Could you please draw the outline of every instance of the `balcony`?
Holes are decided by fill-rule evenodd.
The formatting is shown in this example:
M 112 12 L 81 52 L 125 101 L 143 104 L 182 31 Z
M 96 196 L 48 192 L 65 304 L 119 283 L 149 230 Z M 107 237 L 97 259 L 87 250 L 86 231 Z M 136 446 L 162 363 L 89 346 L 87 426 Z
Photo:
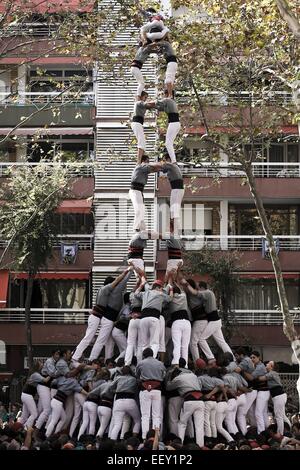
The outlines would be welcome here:
M 72 244 L 78 243 L 78 250 L 93 250 L 94 244 L 94 235 L 90 234 L 75 234 L 73 235 L 58 235 L 56 240 L 53 245 L 54 250 L 55 249 L 60 249 L 61 245 L 61 243 Z M 6 247 L 8 242 L 5 240 L 0 240 L 0 250 L 5 248 Z
M 216 106 L 233 106 L 238 103 L 243 103 L 246 105 L 252 104 L 253 105 L 262 105 L 262 100 L 264 105 L 290 105 L 293 101 L 293 96 L 291 92 L 281 90 L 275 91 L 267 90 L 261 94 L 246 91 L 234 92 L 226 94 L 216 91 L 199 91 L 198 94 L 201 99 L 201 101 L 207 105 Z M 189 104 L 189 97 L 180 96 L 180 91 L 179 89 L 177 101 L 182 105 Z
M 31 308 L 31 323 L 48 324 L 53 324 L 57 323 L 64 324 L 85 324 L 88 318 L 90 310 L 88 309 L 74 309 L 62 308 L 58 309 L 44 308 Z M 280 312 L 276 310 L 232 310 L 233 323 L 240 325 L 270 325 L 282 325 L 282 316 Z M 0 323 L 24 323 L 25 317 L 25 308 L 4 308 L 0 310 Z M 294 316 L 294 324 L 300 324 L 300 312 L 293 310 L 289 312 Z
M 75 92 L 67 91 L 65 92 L 26 92 L 18 94 L 4 93 L 0 93 L 0 109 L 2 108 L 0 115 L 0 127 L 13 127 L 21 123 L 26 117 L 32 116 L 26 122 L 26 126 L 35 126 L 39 127 L 48 126 L 92 126 L 94 121 L 94 92 Z
M 92 162 L 71 162 L 67 163 L 43 163 L 49 168 L 49 172 L 54 165 L 63 165 L 67 169 L 67 173 L 68 177 L 73 178 L 80 177 L 89 178 L 94 176 L 94 167 Z M 9 177 L 9 172 L 15 168 L 21 168 L 25 166 L 31 166 L 33 167 L 39 165 L 39 163 L 19 162 L 0 162 L 0 178 L 5 177 Z
M 242 168 L 241 164 L 237 163 L 223 163 L 221 162 L 216 164 L 204 162 L 200 164 L 187 163 L 179 164 L 182 170 L 183 176 L 196 176 L 206 178 L 221 178 L 225 177 L 232 178 L 238 178 L 245 177 L 246 175 Z M 300 162 L 292 163 L 278 162 L 256 162 L 252 164 L 253 175 L 257 178 L 300 178 Z

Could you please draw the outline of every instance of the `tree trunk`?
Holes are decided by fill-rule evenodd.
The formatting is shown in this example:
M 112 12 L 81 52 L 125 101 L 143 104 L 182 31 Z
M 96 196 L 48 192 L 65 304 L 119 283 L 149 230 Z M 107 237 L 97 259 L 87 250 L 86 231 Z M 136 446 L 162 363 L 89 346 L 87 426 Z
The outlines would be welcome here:
M 286 0 L 275 0 L 279 11 L 282 18 L 285 20 L 289 27 L 292 32 L 297 39 L 300 40 L 300 24 L 298 20 L 290 8 Z
M 33 276 L 30 272 L 29 274 L 27 284 L 27 288 L 25 304 L 25 319 L 26 337 L 27 351 L 28 363 L 29 369 L 31 369 L 33 365 L 33 353 L 32 342 L 31 319 L 31 303 L 33 288 Z
M 289 307 L 284 283 L 281 268 L 280 261 L 276 249 L 270 225 L 266 215 L 262 200 L 257 190 L 255 179 L 252 173 L 252 168 L 249 166 L 245 166 L 244 169 L 246 173 L 249 187 L 257 209 L 262 225 L 264 233 L 269 245 L 270 255 L 276 280 L 277 290 L 279 298 L 283 320 L 283 329 L 284 333 L 291 343 L 298 336 L 294 326 L 293 318 L 289 311 Z

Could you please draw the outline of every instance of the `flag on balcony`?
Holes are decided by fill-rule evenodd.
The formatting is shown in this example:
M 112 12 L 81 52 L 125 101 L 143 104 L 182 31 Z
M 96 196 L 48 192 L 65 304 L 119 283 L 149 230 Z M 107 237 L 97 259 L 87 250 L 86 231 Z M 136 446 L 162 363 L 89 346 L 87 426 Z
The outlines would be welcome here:
M 263 237 L 262 240 L 262 257 L 265 259 L 270 259 L 270 253 L 269 244 L 266 238 Z M 279 253 L 280 245 L 280 241 L 277 237 L 277 239 L 274 239 L 276 253 L 278 254 Z
M 63 264 L 74 264 L 76 261 L 78 250 L 78 243 L 71 243 L 73 244 L 67 243 L 63 243 L 62 241 L 61 246 L 61 259 Z

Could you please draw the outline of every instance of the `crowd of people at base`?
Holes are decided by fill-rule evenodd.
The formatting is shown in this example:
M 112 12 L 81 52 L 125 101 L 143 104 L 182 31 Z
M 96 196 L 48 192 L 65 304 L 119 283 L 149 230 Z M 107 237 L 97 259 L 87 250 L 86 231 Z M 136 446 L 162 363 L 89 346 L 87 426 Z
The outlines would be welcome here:
M 294 417 L 293 426 L 285 414 L 286 397 L 274 361 L 269 361 L 266 366 L 262 363 L 258 352 L 254 351 L 248 357 L 243 347 L 235 350 L 235 357 L 230 352 L 222 353 L 219 358 L 206 361 L 200 358 L 188 368 L 185 359 L 179 358 L 179 365 L 166 367 L 162 362 L 154 358 L 152 348 L 146 348 L 143 352 L 143 358 L 137 365 L 135 360 L 130 366 L 125 366 L 123 357 L 115 361 L 101 357 L 90 364 L 82 363 L 77 366 L 72 362 L 71 351 L 54 351 L 43 365 L 37 361 L 29 374 L 21 396 L 23 407 L 21 416 L 3 427 L 0 433 L 0 450 L 11 449 L 94 449 L 105 450 L 140 449 L 179 450 L 238 449 L 242 450 L 300 448 L 300 432 L 299 415 Z M 273 409 L 273 418 L 270 412 L 270 404 Z

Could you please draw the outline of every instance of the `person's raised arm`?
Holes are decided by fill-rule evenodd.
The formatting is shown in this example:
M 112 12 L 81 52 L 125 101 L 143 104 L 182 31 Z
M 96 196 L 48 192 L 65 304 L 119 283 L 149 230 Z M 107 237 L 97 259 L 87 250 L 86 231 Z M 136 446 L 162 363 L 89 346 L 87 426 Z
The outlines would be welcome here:
M 181 281 L 181 283 L 188 292 L 194 295 L 199 295 L 199 291 L 196 289 L 195 289 L 183 278 Z
M 133 270 L 133 268 L 131 265 L 130 267 L 126 269 L 111 283 L 111 287 L 114 288 L 123 280 L 128 273 L 128 272 Z
M 163 167 L 163 163 L 150 163 L 149 165 L 151 172 L 156 172 L 161 171 Z

